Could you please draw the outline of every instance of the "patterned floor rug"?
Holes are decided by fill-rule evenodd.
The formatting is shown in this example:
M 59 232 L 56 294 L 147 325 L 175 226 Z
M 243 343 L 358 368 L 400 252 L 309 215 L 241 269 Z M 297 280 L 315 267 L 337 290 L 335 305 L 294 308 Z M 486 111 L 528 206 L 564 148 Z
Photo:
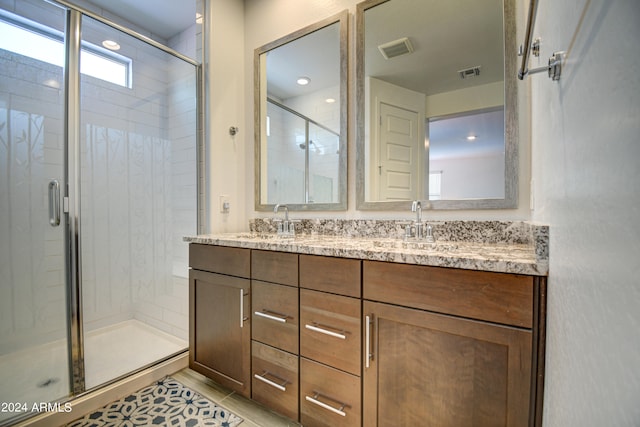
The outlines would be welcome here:
M 242 423 L 243 419 L 228 411 L 196 393 L 171 377 L 166 377 L 153 384 L 133 394 L 114 402 L 67 425 L 67 427 L 98 427 L 109 426 L 113 427 L 146 426 L 196 427 L 202 426 L 234 427 Z

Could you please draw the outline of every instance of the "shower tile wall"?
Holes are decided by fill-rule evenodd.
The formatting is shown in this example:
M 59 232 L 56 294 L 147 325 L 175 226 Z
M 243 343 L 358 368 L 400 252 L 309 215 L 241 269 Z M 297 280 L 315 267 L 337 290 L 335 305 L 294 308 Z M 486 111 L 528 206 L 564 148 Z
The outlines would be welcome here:
M 134 64 L 133 89 L 121 88 L 83 76 L 82 95 L 84 140 L 82 147 L 82 175 L 83 225 L 82 230 L 84 323 L 87 331 L 133 317 L 185 340 L 188 336 L 188 286 L 187 247 L 180 237 L 195 231 L 196 200 L 195 115 L 196 103 L 193 97 L 194 75 L 192 66 L 138 42 L 132 42 Z M 157 93 L 158 87 L 167 85 L 166 93 Z
M 119 320 L 136 318 L 183 339 L 187 339 L 187 249 L 180 236 L 195 232 L 195 101 L 185 94 L 186 81 L 193 85 L 192 67 L 173 59 L 168 75 L 153 75 L 158 70 L 165 69 L 166 58 L 146 52 L 137 57 L 134 67 L 147 72 L 134 75 L 135 90 L 124 89 L 114 97 L 113 85 L 83 76 L 82 159 L 84 168 L 92 160 L 96 169 L 83 168 L 82 183 L 83 211 L 88 212 L 82 226 L 85 270 L 84 298 L 90 302 L 83 308 L 88 330 Z M 48 226 L 47 181 L 59 175 L 63 157 L 62 112 L 63 90 L 43 84 L 49 78 L 62 82 L 60 67 L 0 50 L 0 165 L 0 281 L 0 354 L 66 337 L 66 320 L 53 307 L 65 306 L 62 233 Z M 161 99 L 148 99 L 152 94 L 145 89 L 145 79 L 167 81 L 169 89 Z M 26 203 L 43 207 L 34 217 L 28 217 L 16 208 Z M 153 169 L 152 181 L 135 181 L 135 170 Z M 152 246 L 141 242 L 153 228 L 162 230 Z M 113 268 L 101 270 L 91 260 L 105 256 Z M 32 18 L 40 12 L 26 1 L 11 3 L 29 10 Z M 125 175 L 118 158 L 136 159 Z M 29 239 L 29 233 L 46 236 L 46 245 Z M 42 22 L 49 22 L 48 11 L 42 10 Z M 45 273 L 38 275 L 36 266 L 46 265 Z M 104 158 L 96 157 L 100 150 L 105 154 Z M 157 279 L 163 271 L 167 278 Z M 97 220 L 109 220 L 104 225 Z

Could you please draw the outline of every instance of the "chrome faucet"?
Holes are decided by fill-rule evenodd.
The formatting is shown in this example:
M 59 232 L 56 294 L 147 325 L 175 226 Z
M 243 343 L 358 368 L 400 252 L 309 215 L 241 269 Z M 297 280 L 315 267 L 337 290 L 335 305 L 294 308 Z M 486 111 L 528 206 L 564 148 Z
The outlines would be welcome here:
M 280 236 L 287 237 L 291 237 L 295 236 L 295 230 L 294 221 L 289 221 L 289 213 L 287 205 L 276 204 L 274 208 L 274 214 L 277 214 L 281 207 L 283 208 L 285 213 L 285 218 L 282 220 L 276 219 L 277 223 L 278 221 L 277 234 Z
M 286 205 L 276 204 L 274 208 L 274 214 L 277 214 L 279 210 L 282 207 L 284 209 L 285 213 L 285 221 L 287 222 L 289 221 L 288 210 L 288 206 Z
M 435 243 L 435 239 L 432 232 L 432 226 L 428 224 L 422 220 L 422 206 L 421 201 L 416 200 L 412 202 L 411 210 L 416 213 L 416 218 L 412 225 L 407 225 L 405 234 L 405 238 L 414 237 L 417 239 L 425 239 L 429 243 Z

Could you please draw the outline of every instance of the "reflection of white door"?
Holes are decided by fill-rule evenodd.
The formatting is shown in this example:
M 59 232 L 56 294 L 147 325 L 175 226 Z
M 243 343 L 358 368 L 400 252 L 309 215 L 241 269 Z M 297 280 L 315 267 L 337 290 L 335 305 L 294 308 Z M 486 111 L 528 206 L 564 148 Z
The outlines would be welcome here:
M 370 133 L 368 137 L 370 144 L 364 149 L 367 160 L 365 172 L 367 179 L 368 192 L 367 197 L 374 201 L 413 200 L 421 198 L 423 179 L 422 174 L 425 134 L 424 120 L 425 116 L 425 95 L 369 76 L 366 80 L 366 98 L 365 102 L 368 107 L 368 112 L 365 116 L 365 127 Z
M 385 103 L 380 103 L 379 153 L 379 200 L 414 200 L 418 194 L 419 176 L 419 171 L 418 167 L 420 155 L 419 151 L 418 122 L 419 118 L 417 112 Z

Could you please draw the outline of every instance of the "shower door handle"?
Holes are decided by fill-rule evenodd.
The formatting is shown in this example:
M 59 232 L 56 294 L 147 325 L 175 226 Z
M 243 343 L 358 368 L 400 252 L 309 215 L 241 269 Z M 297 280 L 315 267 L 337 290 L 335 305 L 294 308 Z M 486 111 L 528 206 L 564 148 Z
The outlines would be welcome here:
M 49 182 L 48 186 L 49 200 L 49 222 L 51 226 L 55 227 L 59 226 L 60 222 L 60 186 L 58 180 L 53 179 Z

